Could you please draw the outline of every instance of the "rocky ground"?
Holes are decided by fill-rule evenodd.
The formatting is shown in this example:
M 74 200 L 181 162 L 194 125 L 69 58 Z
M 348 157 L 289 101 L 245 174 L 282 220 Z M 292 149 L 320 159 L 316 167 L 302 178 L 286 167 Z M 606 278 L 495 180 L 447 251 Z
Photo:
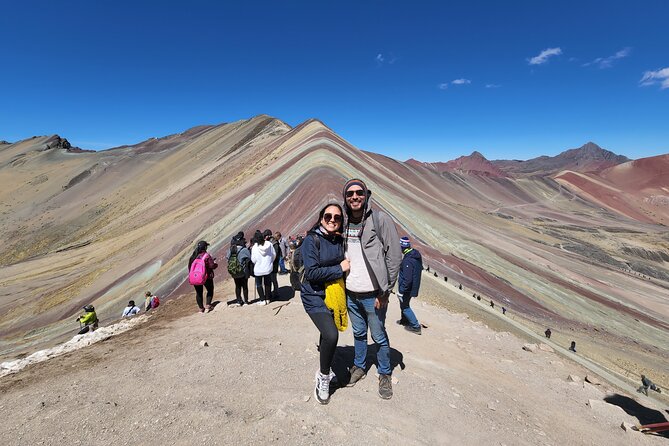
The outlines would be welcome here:
M 428 302 L 458 302 L 466 298 L 466 293 L 432 280 L 424 280 L 424 297 L 413 304 L 419 319 L 428 326 L 421 337 L 407 332 L 393 322 L 400 316 L 397 302 L 391 302 L 387 323 L 392 349 L 394 397 L 386 402 L 378 397 L 374 365 L 365 379 L 354 387 L 337 389 L 328 406 L 320 406 L 313 398 L 313 377 L 318 365 L 317 332 L 282 275 L 282 300 L 267 306 L 226 307 L 231 295 L 230 281 L 217 284 L 217 298 L 222 301 L 211 314 L 198 315 L 192 294 L 165 302 L 147 322 L 134 329 L 85 348 L 36 365 L 0 379 L 0 434 L 5 444 L 86 444 L 90 445 L 163 444 L 385 444 L 548 445 L 666 445 L 666 439 L 623 430 L 620 423 L 657 422 L 666 418 L 666 404 L 609 384 L 562 352 L 559 345 L 530 352 L 522 350 L 532 332 L 509 324 L 481 306 L 474 312 L 479 320 Z M 347 380 L 346 367 L 352 363 L 353 341 L 350 328 L 340 336 L 334 370 L 343 382 Z M 586 375 L 599 384 L 583 382 Z

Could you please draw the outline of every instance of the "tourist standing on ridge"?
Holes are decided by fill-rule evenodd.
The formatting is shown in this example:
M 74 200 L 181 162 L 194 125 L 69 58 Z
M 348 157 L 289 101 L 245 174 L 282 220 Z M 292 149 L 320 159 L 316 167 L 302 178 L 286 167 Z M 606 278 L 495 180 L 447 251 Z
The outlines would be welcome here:
M 214 271 L 218 266 L 214 258 L 207 252 L 208 242 L 201 240 L 197 244 L 188 262 L 189 279 L 193 285 L 196 292 L 196 300 L 200 313 L 209 312 L 214 308 L 211 305 L 214 292 Z M 193 284 L 193 270 L 198 268 L 202 263 L 204 267 L 204 274 L 202 283 Z M 203 292 L 205 288 L 207 292 L 206 299 L 206 307 L 203 301 Z
M 410 298 L 418 296 L 420 286 L 422 269 L 422 257 L 419 251 L 411 247 L 409 236 L 405 236 L 400 239 L 400 246 L 404 255 L 399 273 L 398 286 L 398 295 L 401 312 L 401 319 L 397 322 L 404 326 L 405 330 L 420 335 L 422 331 L 421 326 L 410 306 Z
M 136 306 L 134 300 L 130 300 L 127 307 L 124 309 L 122 314 L 122 318 L 127 317 L 129 317 L 137 314 L 140 312 L 140 308 Z
M 257 230 L 254 239 L 254 244 L 251 251 L 251 260 L 254 265 L 255 284 L 259 297 L 259 304 L 263 305 L 267 305 L 271 298 L 271 277 L 273 262 L 276 254 L 271 242 Z
M 343 224 L 343 212 L 340 204 L 328 204 L 320 211 L 317 223 L 311 228 L 301 247 L 304 265 L 304 278 L 301 285 L 301 297 L 305 310 L 320 333 L 319 345 L 320 363 L 320 369 L 316 374 L 315 398 L 322 404 L 328 404 L 330 397 L 329 389 L 331 380 L 336 377 L 331 369 L 338 340 L 338 330 L 333 317 L 333 311 L 326 304 L 326 294 L 334 292 L 337 287 L 341 297 L 341 304 L 346 312 L 343 277 L 349 269 L 349 262 L 344 256 L 343 239 L 340 232 Z
M 274 238 L 279 242 L 279 246 L 281 253 L 279 260 L 279 273 L 283 275 L 290 273 L 286 267 L 286 262 L 289 258 L 290 251 L 288 242 L 285 237 L 284 238 L 280 232 L 275 232 Z
M 552 332 L 550 328 L 547 328 L 544 333 L 546 338 L 548 339 L 552 338 L 551 337 Z
M 247 264 L 250 260 L 251 255 L 249 250 L 246 246 L 246 241 L 243 232 L 239 231 L 231 240 L 230 247 L 225 255 L 228 262 L 228 271 L 233 278 L 235 285 L 235 293 L 238 305 L 249 304 L 248 295 L 248 269 Z M 242 299 L 243 292 L 243 301 Z
M 265 238 L 271 242 L 275 253 L 275 255 L 272 266 L 271 282 L 273 289 L 270 300 L 276 300 L 279 296 L 277 275 L 279 271 L 279 261 L 282 254 L 279 242 L 277 238 L 273 236 L 272 232 L 268 228 L 264 233 Z
M 390 346 L 385 324 L 389 294 L 395 285 L 402 260 L 402 255 L 394 223 L 386 213 L 370 208 L 370 199 L 371 193 L 361 179 L 348 180 L 343 189 L 347 219 L 344 235 L 346 257 L 350 262 L 350 270 L 346 280 L 346 290 L 349 316 L 354 334 L 354 364 L 350 370 L 350 387 L 366 376 L 367 336 L 368 329 L 377 347 L 377 368 L 379 375 L 379 397 L 389 400 L 393 394 L 391 377 Z
M 571 341 L 570 348 L 569 346 L 569 351 L 571 351 L 575 353 L 576 353 L 576 343 L 575 341 Z

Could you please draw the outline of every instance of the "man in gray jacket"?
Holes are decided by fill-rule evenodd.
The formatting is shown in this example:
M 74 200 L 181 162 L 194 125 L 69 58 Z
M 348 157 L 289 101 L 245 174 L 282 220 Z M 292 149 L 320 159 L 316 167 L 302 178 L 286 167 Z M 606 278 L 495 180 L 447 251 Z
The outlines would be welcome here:
M 385 323 L 389 293 L 396 283 L 402 259 L 398 235 L 392 219 L 384 212 L 371 208 L 369 200 L 371 193 L 362 180 L 352 179 L 345 184 L 343 192 L 347 217 L 347 222 L 344 233 L 346 250 L 346 257 L 350 262 L 350 270 L 346 280 L 347 305 L 354 336 L 354 347 L 355 351 L 354 364 L 350 370 L 349 387 L 366 376 L 367 335 L 369 329 L 373 340 L 377 346 L 377 368 L 379 375 L 379 397 L 389 400 L 393 395 L 391 378 L 390 349 Z

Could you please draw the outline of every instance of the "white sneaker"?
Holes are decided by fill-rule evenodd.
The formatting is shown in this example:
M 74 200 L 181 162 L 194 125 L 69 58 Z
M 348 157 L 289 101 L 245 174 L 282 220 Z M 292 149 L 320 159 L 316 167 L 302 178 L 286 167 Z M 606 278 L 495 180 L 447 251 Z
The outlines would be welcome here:
M 317 371 L 315 376 L 316 384 L 314 391 L 315 397 L 320 404 L 328 404 L 330 399 L 330 394 L 329 390 L 330 386 L 330 383 L 335 376 L 332 370 L 328 375 L 324 375 L 319 371 Z

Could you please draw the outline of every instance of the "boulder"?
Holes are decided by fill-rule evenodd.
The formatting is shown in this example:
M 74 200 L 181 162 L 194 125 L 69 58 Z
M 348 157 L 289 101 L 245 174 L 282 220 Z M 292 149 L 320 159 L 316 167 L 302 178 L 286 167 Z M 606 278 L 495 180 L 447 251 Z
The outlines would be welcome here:
M 591 375 L 586 375 L 585 380 L 587 382 L 594 385 L 600 385 L 602 384 L 600 380 L 596 377 Z
M 623 421 L 620 426 L 623 430 L 629 433 L 630 432 L 636 432 L 636 430 L 633 425 L 627 422 Z
M 200 342 L 200 346 L 203 347 L 207 347 L 209 346 L 207 342 L 208 341 L 202 340 Z
M 527 343 L 529 344 L 524 344 L 522 348 L 523 350 L 531 352 L 536 352 L 537 348 L 538 348 L 537 344 L 531 344 Z

